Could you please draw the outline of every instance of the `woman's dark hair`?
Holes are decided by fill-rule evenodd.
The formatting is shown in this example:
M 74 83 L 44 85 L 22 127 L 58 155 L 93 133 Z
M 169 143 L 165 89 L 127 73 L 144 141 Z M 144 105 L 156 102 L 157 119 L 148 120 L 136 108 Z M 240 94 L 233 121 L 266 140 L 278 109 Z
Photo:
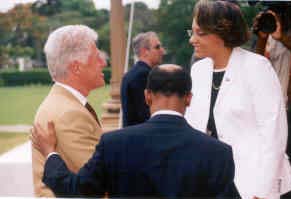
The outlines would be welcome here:
M 166 96 L 176 95 L 180 97 L 182 97 L 190 93 L 191 92 L 192 84 L 191 78 L 189 74 L 181 66 L 168 64 L 166 65 L 161 65 L 153 68 L 149 74 L 147 81 L 146 89 L 150 90 L 154 93 L 158 93 L 162 94 Z
M 218 35 L 224 42 L 226 47 L 236 47 L 241 45 L 245 43 L 249 39 L 249 35 L 248 27 L 243 17 L 243 15 L 238 5 L 234 3 L 227 1 L 220 0 L 216 1 L 205 0 L 201 0 L 195 5 L 194 12 L 194 18 L 201 29 L 202 30 L 207 33 L 212 33 Z

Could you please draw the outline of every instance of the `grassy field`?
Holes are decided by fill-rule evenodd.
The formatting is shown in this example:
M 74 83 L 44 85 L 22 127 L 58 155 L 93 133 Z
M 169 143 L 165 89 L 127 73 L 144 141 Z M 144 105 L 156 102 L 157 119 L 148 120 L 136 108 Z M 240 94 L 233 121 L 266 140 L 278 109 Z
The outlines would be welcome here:
M 36 111 L 39 105 L 49 92 L 50 88 L 49 86 L 26 86 L 22 87 L 0 87 L 0 125 L 5 125 L 10 124 L 8 125 L 19 124 L 31 124 L 33 120 Z M 90 104 L 94 107 L 99 117 L 102 112 L 101 104 L 103 104 L 109 97 L 109 86 L 104 87 L 94 91 L 90 94 L 89 99 Z
M 26 133 L 9 133 L 1 132 L 0 135 L 0 154 L 6 152 L 16 146 L 22 143 L 23 143 L 28 140 L 28 134 Z
M 39 86 L 33 85 L 35 86 L 11 87 L 0 87 L 0 125 L 26 124 L 32 124 L 33 119 L 36 111 L 39 105 L 42 101 L 47 95 L 50 89 L 50 86 Z M 24 142 L 28 140 L 28 133 L 10 133 L 0 132 L 0 154 L 1 154 Z M 107 86 L 96 90 L 92 92 L 88 98 L 89 102 L 95 109 L 100 118 L 102 111 L 101 106 L 105 101 L 109 99 L 109 92 L 110 88 L 111 87 Z

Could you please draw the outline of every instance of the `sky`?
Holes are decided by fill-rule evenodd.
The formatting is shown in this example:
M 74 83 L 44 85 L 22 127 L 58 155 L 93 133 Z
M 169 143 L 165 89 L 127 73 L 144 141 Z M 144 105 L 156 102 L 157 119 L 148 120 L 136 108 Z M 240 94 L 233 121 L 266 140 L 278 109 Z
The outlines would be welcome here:
M 35 0 L 0 0 L 0 12 L 5 12 L 12 8 L 15 4 L 20 3 L 27 3 L 37 1 Z M 123 4 L 131 3 L 133 1 L 141 1 L 146 3 L 147 4 L 149 8 L 158 8 L 160 0 L 123 0 Z M 110 7 L 110 0 L 93 0 L 97 9 L 106 8 L 104 9 L 109 9 Z

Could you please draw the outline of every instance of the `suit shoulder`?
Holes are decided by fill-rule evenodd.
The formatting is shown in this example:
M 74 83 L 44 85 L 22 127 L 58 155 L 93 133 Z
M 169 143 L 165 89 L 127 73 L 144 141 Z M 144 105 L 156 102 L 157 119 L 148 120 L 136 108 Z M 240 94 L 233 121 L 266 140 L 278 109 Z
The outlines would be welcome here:
M 111 131 L 103 134 L 102 137 L 103 141 L 117 141 L 123 139 L 127 139 L 129 137 L 137 135 L 140 135 L 142 131 L 140 130 L 145 128 L 146 123 L 141 123 L 143 124 L 139 124 L 130 126 L 120 129 Z
M 144 68 L 137 66 L 133 66 L 133 68 L 132 68 L 124 75 L 123 80 L 129 82 L 135 81 L 139 81 L 141 79 L 146 79 L 149 72 L 149 70 L 145 70 Z
M 40 105 L 37 111 L 35 116 L 35 120 L 40 121 L 38 120 L 43 120 L 43 118 L 45 118 L 56 121 L 60 118 L 70 119 L 74 116 L 83 117 L 90 117 L 90 114 L 86 112 L 86 110 L 81 103 L 74 99 L 71 99 L 65 96 L 57 94 L 49 94 L 43 101 Z
M 257 72 L 255 71 L 260 71 L 265 69 L 269 70 L 272 69 L 272 66 L 270 61 L 265 57 L 259 54 L 246 50 L 241 48 L 237 48 L 236 50 L 238 57 L 238 58 L 241 62 L 243 67 L 247 70 L 253 73 Z
M 204 58 L 202 59 L 201 59 L 194 63 L 191 68 L 191 76 L 196 75 L 194 74 L 199 74 L 199 73 L 204 71 L 209 69 L 207 68 L 213 65 L 213 62 L 211 58 Z
M 274 82 L 270 80 L 275 80 L 276 84 L 280 85 L 277 75 L 271 63 L 267 58 L 263 56 L 243 49 L 239 49 L 238 56 L 240 57 L 241 63 L 242 72 L 244 71 L 246 74 L 242 76 L 246 78 L 246 82 L 250 82 L 247 84 L 251 86 L 251 87 L 259 85 L 258 83 L 261 81 L 265 81 L 263 82 L 268 83 Z M 257 82 L 254 85 L 253 82 Z
M 38 111 L 47 110 L 52 112 L 54 111 L 60 113 L 62 113 L 63 111 L 72 110 L 76 110 L 74 111 L 80 110 L 80 107 L 82 107 L 81 103 L 79 103 L 75 100 L 71 100 L 64 96 L 60 95 L 48 95 L 40 105 Z
M 207 64 L 212 63 L 212 62 L 211 58 L 206 57 L 206 58 L 201 59 L 194 63 L 193 66 L 198 66 L 203 65 L 207 63 Z
M 232 152 L 232 150 L 231 146 L 210 136 L 207 135 L 198 130 L 194 129 L 193 137 L 195 137 L 192 139 L 196 139 L 198 143 L 198 148 L 199 146 L 201 150 L 203 150 L 208 153 L 215 154 L 220 154 Z

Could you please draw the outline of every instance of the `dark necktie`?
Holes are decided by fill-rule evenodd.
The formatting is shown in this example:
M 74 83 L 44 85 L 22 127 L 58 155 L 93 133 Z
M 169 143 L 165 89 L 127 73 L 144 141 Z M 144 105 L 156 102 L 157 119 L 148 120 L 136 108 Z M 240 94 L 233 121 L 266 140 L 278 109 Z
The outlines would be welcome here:
M 97 115 L 95 111 L 89 103 L 87 102 L 85 105 L 86 108 L 91 114 L 97 122 L 99 124 L 100 128 L 101 126 L 98 119 Z

